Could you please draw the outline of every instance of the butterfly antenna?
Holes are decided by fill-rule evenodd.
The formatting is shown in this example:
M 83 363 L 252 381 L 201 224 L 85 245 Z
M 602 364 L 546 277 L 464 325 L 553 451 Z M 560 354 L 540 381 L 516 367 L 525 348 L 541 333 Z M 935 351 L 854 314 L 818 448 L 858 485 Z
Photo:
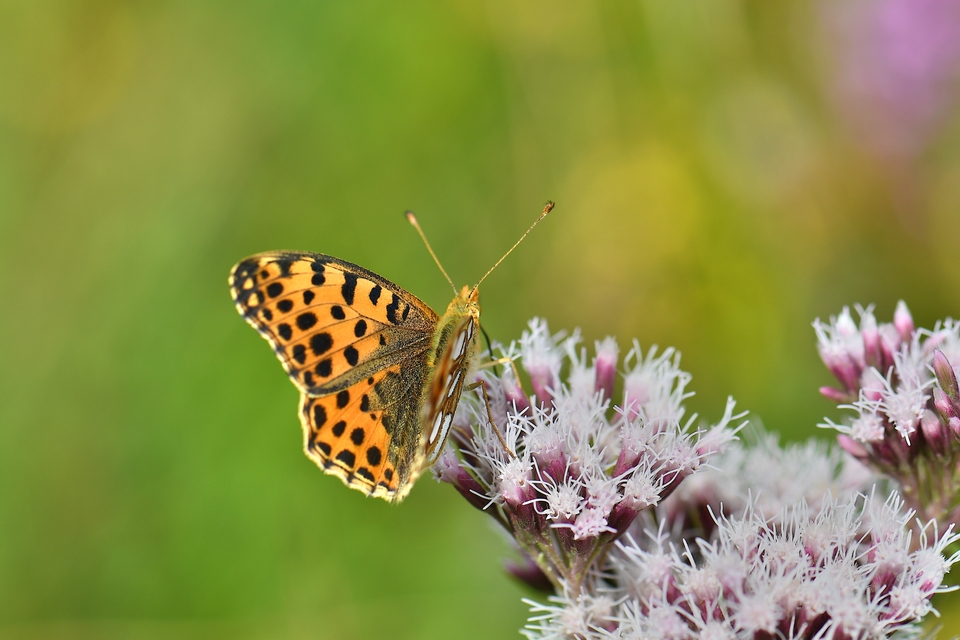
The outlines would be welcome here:
M 503 261 L 523 240 L 533 229 L 555 206 L 552 201 L 548 201 L 545 206 L 541 214 L 520 238 L 482 277 L 473 288 L 472 292 L 477 290 L 479 286 L 491 272 L 495 270 Z
M 456 296 L 458 294 L 456 287 L 451 279 L 443 267 L 427 239 L 418 222 L 414 213 L 408 210 L 406 216 L 411 225 L 415 228 L 441 272 L 451 286 Z

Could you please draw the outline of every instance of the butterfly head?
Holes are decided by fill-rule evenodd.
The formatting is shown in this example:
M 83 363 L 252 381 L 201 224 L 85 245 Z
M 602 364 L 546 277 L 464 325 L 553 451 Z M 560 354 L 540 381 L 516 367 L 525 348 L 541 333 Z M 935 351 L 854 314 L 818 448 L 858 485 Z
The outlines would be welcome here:
M 473 325 L 474 331 L 479 324 L 480 310 L 478 289 L 465 286 L 449 304 L 444 314 L 439 318 L 434 336 L 433 344 L 434 362 L 440 362 L 447 358 L 452 357 L 458 358 L 464 354 L 458 348 L 448 354 L 447 349 L 452 346 L 457 339 L 459 334 L 465 330 L 467 324 Z M 471 354 L 473 350 L 473 332 L 471 330 L 466 351 Z
M 465 285 L 449 305 L 443 317 L 452 318 L 458 318 L 466 316 L 470 316 L 478 321 L 480 313 L 479 296 L 479 292 L 477 287 L 471 288 Z
M 467 308 L 476 308 L 476 315 L 479 315 L 479 291 L 477 286 L 472 288 L 464 286 L 459 295 L 458 298 L 463 300 Z

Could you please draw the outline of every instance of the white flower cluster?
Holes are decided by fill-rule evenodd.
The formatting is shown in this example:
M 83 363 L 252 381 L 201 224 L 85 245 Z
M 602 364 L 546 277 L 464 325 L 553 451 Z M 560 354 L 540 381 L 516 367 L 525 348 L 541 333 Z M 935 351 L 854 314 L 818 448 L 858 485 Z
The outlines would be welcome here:
M 859 328 L 854 322 L 847 307 L 828 323 L 814 322 L 821 358 L 840 383 L 841 388 L 822 388 L 821 392 L 855 414 L 840 424 L 827 418 L 825 426 L 839 431 L 838 443 L 849 453 L 875 470 L 900 482 L 906 496 L 933 496 L 925 505 L 914 501 L 909 505 L 925 517 L 934 517 L 942 524 L 957 521 L 960 511 L 957 507 L 958 475 L 956 460 L 960 452 L 960 390 L 957 383 L 960 360 L 960 323 L 949 319 L 937 323 L 933 330 L 917 329 L 905 304 L 901 301 L 896 308 L 893 324 L 878 324 L 870 307 L 857 307 L 860 317 Z M 928 486 L 918 486 L 923 480 Z
M 844 307 L 840 315 L 836 317 L 831 316 L 829 325 L 817 319 L 813 324 L 818 340 L 818 350 L 822 359 L 841 384 L 842 389 L 821 390 L 829 397 L 838 401 L 855 400 L 861 387 L 870 386 L 864 383 L 863 374 L 872 368 L 885 373 L 893 364 L 895 355 L 903 344 L 911 342 L 915 329 L 912 317 L 904 302 L 900 301 L 897 306 L 893 323 L 878 325 L 871 305 L 865 309 L 857 304 L 856 308 L 861 318 L 861 324 L 858 328 L 851 315 L 848 307 Z
M 749 507 L 768 519 L 802 501 L 816 513 L 829 495 L 844 499 L 870 489 L 881 479 L 865 466 L 839 449 L 817 440 L 788 444 L 781 447 L 775 434 L 762 434 L 750 448 L 735 443 L 712 458 L 708 469 L 688 479 L 664 502 L 662 511 L 673 526 L 680 519 L 700 515 L 701 528 L 708 529 L 713 522 L 706 512 L 738 513 Z
M 720 450 L 735 437 L 732 399 L 719 423 L 707 429 L 694 429 L 695 415 L 685 419 L 684 401 L 690 376 L 679 368 L 679 355 L 669 348 L 658 355 L 654 347 L 644 354 L 636 342 L 625 356 L 623 402 L 611 409 L 619 352 L 612 338 L 596 344 L 596 354 L 589 365 L 578 335 L 551 334 L 544 320 L 533 320 L 520 341 L 503 350 L 507 359 L 518 359 L 531 380 L 534 395 L 525 394 L 511 365 L 498 374 L 488 368 L 478 376 L 488 393 L 490 416 L 486 402 L 463 402 L 452 443 L 434 466 L 436 477 L 452 484 L 473 504 L 492 513 L 513 535 L 530 558 L 546 558 L 538 567 L 554 585 L 578 583 L 599 554 L 627 529 L 639 513 L 658 504 L 686 478 L 698 470 L 707 457 Z
M 818 319 L 814 324 L 821 358 L 842 385 L 843 389 L 825 388 L 821 390 L 827 398 L 850 403 L 841 406 L 856 411 L 857 415 L 850 423 L 838 425 L 828 420 L 828 425 L 847 435 L 856 442 L 868 444 L 882 441 L 890 435 L 890 428 L 894 429 L 908 446 L 921 425 L 932 428 L 936 417 L 929 409 L 935 379 L 933 365 L 937 350 L 950 362 L 960 364 L 960 323 L 949 319 L 937 324 L 933 330 L 915 329 L 905 302 L 899 301 L 892 324 L 877 324 L 871 306 L 865 308 L 857 307 L 860 317 L 860 328 L 855 324 L 847 307 L 827 325 Z
M 944 556 L 947 547 L 960 541 L 948 519 L 914 519 L 915 511 L 893 490 L 886 501 L 874 497 L 879 467 L 871 456 L 858 456 L 866 466 L 837 450 L 815 442 L 781 447 L 771 435 L 748 449 L 732 442 L 742 425 L 730 399 L 718 424 L 699 428 L 685 410 L 690 375 L 679 368 L 679 355 L 673 349 L 643 351 L 635 341 L 621 361 L 615 340 L 597 342 L 590 360 L 578 334 L 551 334 L 545 322 L 535 319 L 519 341 L 501 350 L 503 358 L 477 375 L 485 393 L 462 401 L 449 444 L 433 469 L 437 478 L 454 486 L 471 504 L 491 515 L 516 541 L 524 561 L 508 568 L 519 579 L 552 595 L 546 603 L 529 602 L 532 614 L 524 633 L 531 640 L 790 638 L 846 640 L 915 633 L 958 555 Z M 828 397 L 876 401 L 885 438 L 906 442 L 896 420 L 906 424 L 919 415 L 908 447 L 928 442 L 922 416 L 933 406 L 939 420 L 960 414 L 960 389 L 944 354 L 958 349 L 958 326 L 948 321 L 931 332 L 915 331 L 903 304 L 893 325 L 877 326 L 870 310 L 861 310 L 862 326 L 858 331 L 847 311 L 828 325 L 817 324 L 823 356 L 844 387 L 826 392 Z M 523 391 L 518 363 L 534 392 Z M 927 400 L 917 415 L 918 392 Z
M 904 510 L 895 492 L 886 501 L 856 493 L 840 500 L 827 495 L 817 511 L 801 501 L 768 518 L 761 515 L 752 502 L 738 516 L 717 518 L 717 530 L 709 542 L 701 538 L 694 543 L 675 534 L 668 535 L 663 528 L 640 541 L 629 537 L 618 543 L 603 569 L 591 573 L 587 588 L 576 594 L 566 591 L 543 604 L 530 601 L 532 616 L 524 633 L 531 640 L 576 638 L 580 640 L 735 638 L 882 638 L 919 630 L 918 621 L 931 611 L 930 597 L 945 590 L 941 580 L 958 557 L 943 558 L 945 549 L 960 538 L 949 531 L 939 536 L 935 524 L 909 529 L 913 512 Z

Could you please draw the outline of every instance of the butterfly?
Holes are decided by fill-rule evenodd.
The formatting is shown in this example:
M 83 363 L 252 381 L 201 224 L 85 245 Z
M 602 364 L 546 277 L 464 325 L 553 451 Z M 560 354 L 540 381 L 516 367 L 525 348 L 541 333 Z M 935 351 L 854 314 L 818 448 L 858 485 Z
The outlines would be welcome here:
M 472 372 L 477 352 L 480 310 L 478 285 L 461 289 L 441 316 L 412 294 L 379 275 L 350 262 L 324 254 L 294 251 L 274 251 L 249 256 L 234 266 L 228 280 L 238 313 L 269 342 L 292 382 L 301 391 L 300 414 L 306 455 L 327 473 L 338 477 L 349 487 L 397 503 L 405 497 L 420 474 L 441 455 L 461 396 Z M 527 234 L 554 206 L 550 202 Z M 407 213 L 422 238 L 427 241 L 412 215 Z M 495 264 L 494 268 L 518 245 L 520 240 Z

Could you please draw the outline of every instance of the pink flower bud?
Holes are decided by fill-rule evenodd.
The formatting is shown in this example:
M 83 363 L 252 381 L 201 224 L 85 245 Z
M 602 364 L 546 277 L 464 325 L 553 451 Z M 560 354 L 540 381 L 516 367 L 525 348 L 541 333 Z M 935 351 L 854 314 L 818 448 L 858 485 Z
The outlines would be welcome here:
M 476 508 L 482 510 L 490 504 L 486 496 L 487 492 L 474 476 L 460 465 L 456 455 L 448 448 L 436 462 L 434 471 L 438 480 L 452 484 L 467 501 Z
M 885 373 L 895 364 L 894 354 L 898 351 L 902 342 L 899 334 L 894 326 L 889 324 L 885 324 L 880 327 L 880 344 L 882 355 L 881 363 L 877 367 L 878 370 Z
M 878 367 L 882 366 L 882 360 L 881 339 L 876 320 L 873 314 L 869 310 L 864 312 L 861 318 L 861 330 L 864 346 L 864 361 L 867 366 Z
M 440 481 L 452 484 L 456 484 L 455 483 L 461 470 L 460 462 L 456 454 L 450 447 L 443 450 L 443 451 L 434 464 L 433 471 L 436 478 Z
M 871 581 L 871 586 L 876 593 L 888 593 L 897 580 L 900 576 L 900 572 L 890 569 L 884 569 L 878 570 Z
M 613 508 L 607 519 L 610 527 L 614 529 L 613 539 L 619 538 L 622 534 L 626 532 L 637 516 L 639 515 L 640 511 L 621 502 Z
M 955 402 L 943 391 L 938 387 L 933 387 L 932 392 L 934 406 L 941 417 L 948 421 L 952 418 L 956 417 L 960 417 L 960 406 Z
M 936 454 L 943 455 L 946 453 L 948 440 L 947 439 L 948 434 L 946 430 L 938 417 L 935 413 L 929 410 L 924 410 L 920 422 L 921 430 L 926 441 Z
M 911 341 L 915 328 L 912 317 L 904 301 L 899 300 L 894 315 L 894 324 L 901 338 L 905 342 Z
M 540 403 L 547 407 L 551 406 L 553 401 L 553 395 L 551 390 L 554 388 L 557 382 L 549 366 L 527 366 L 526 368 L 529 373 L 535 396 Z
M 855 393 L 859 387 L 859 379 L 863 370 L 849 353 L 829 354 L 821 351 L 821 358 L 824 363 L 846 390 Z
M 837 436 L 837 442 L 842 449 L 855 458 L 859 460 L 864 461 L 869 458 L 869 452 L 861 443 L 846 435 L 842 434 Z
M 872 401 L 878 401 L 883 399 L 886 388 L 885 381 L 877 369 L 871 368 L 865 370 L 861 378 L 861 388 L 865 398 Z
M 536 491 L 532 481 L 533 466 L 527 457 L 514 458 L 504 464 L 501 469 L 499 483 L 499 491 L 506 505 L 516 512 L 521 511 L 525 505 L 532 511 L 531 501 L 536 497 Z
M 616 341 L 611 337 L 607 337 L 605 340 L 596 342 L 596 350 L 595 367 L 596 375 L 596 391 L 602 391 L 604 399 L 611 399 L 613 395 L 619 351 Z
M 843 403 L 852 401 L 855 398 L 848 393 L 838 389 L 831 387 L 824 386 L 819 389 L 819 391 L 823 396 L 832 401 L 838 403 Z
M 517 579 L 539 591 L 552 594 L 554 593 L 554 586 L 546 575 L 529 557 L 525 555 L 524 562 L 520 563 L 507 560 L 504 564 L 505 570 Z
M 502 386 L 507 406 L 508 412 L 512 412 L 520 415 L 529 411 L 531 404 L 529 399 L 524 392 L 521 386 L 513 376 L 504 376 Z
M 565 460 L 565 456 L 561 453 L 558 457 L 541 466 L 541 476 L 550 478 L 559 483 L 565 481 L 568 475 L 568 467 Z
M 945 392 L 954 403 L 960 402 L 960 388 L 956 374 L 951 364 L 941 350 L 937 349 L 934 354 L 932 365 L 933 370 L 936 376 L 941 389 Z

